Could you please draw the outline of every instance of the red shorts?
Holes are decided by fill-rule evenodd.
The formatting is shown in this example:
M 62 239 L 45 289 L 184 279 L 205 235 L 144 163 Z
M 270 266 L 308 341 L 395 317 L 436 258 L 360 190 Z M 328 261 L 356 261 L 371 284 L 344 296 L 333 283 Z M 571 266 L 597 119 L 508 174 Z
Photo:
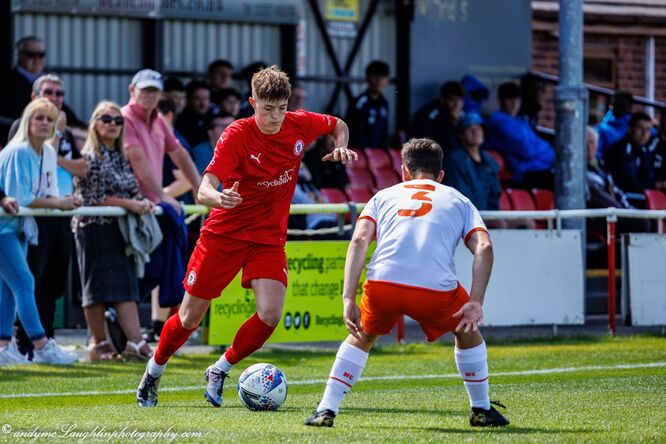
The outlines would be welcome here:
M 439 291 L 380 281 L 366 281 L 363 286 L 363 293 L 360 306 L 362 327 L 367 335 L 376 336 L 389 333 L 402 315 L 408 315 L 419 323 L 428 340 L 432 342 L 444 334 L 455 329 L 461 319 L 451 317 L 469 300 L 469 296 L 465 289 L 460 285 L 454 290 L 448 291 Z
M 267 278 L 281 282 L 286 288 L 288 280 L 285 250 L 284 246 L 276 245 L 257 244 L 202 232 L 198 240 L 189 262 L 183 284 L 186 291 L 196 297 L 210 300 L 219 297 L 222 291 L 235 277 L 241 269 L 243 270 L 241 284 L 243 288 L 251 288 L 251 280 L 259 278 Z

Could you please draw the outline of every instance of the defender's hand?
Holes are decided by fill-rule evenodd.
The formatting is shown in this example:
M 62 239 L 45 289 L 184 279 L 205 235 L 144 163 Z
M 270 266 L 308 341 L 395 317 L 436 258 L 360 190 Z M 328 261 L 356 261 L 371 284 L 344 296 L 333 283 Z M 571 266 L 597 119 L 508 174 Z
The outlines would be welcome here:
M 477 302 L 470 301 L 464 304 L 461 309 L 452 315 L 454 318 L 462 318 L 454 331 L 458 332 L 462 331 L 466 333 L 478 331 L 478 325 L 482 325 L 484 321 L 482 309 L 481 305 Z
M 339 161 L 346 165 L 346 164 L 350 164 L 354 161 L 358 160 L 358 154 L 355 152 L 345 147 L 336 147 L 332 152 L 326 155 L 322 159 L 322 161 L 328 161 L 337 162 Z
M 361 315 L 360 310 L 358 306 L 355 302 L 350 301 L 349 303 L 345 301 L 343 315 L 345 326 L 354 337 L 360 340 L 367 340 L 366 335 L 362 328 L 361 323 Z

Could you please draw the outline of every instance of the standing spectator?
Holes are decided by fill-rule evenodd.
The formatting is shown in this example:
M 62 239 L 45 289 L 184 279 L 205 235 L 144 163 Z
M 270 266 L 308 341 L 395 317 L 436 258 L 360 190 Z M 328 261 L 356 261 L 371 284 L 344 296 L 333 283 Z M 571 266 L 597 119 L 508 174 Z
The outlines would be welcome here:
M 163 185 L 165 193 L 170 196 L 177 199 L 186 201 L 186 203 L 193 203 L 193 198 L 190 193 L 186 194 L 191 188 L 190 184 L 180 170 L 178 170 L 168 154 L 165 153 L 163 167 Z M 173 127 L 176 109 L 175 104 L 172 99 L 162 98 L 158 103 L 157 109 L 180 143 L 191 156 L 191 148 L 189 144 L 176 128 Z
M 548 142 L 539 137 L 527 121 L 517 116 L 521 106 L 521 91 L 519 86 L 511 81 L 499 86 L 498 91 L 499 110 L 492 113 L 487 122 L 487 131 L 486 146 L 500 152 L 506 159 L 513 176 L 513 180 L 526 188 L 543 188 L 552 190 L 554 186 L 554 178 L 552 170 L 555 159 L 555 152 Z
M 163 160 L 166 152 L 175 165 L 184 175 L 192 189 L 198 189 L 201 179 L 189 154 L 176 138 L 166 122 L 156 109 L 163 86 L 162 75 L 154 70 L 144 69 L 135 74 L 129 87 L 131 97 L 129 103 L 121 109 L 125 119 L 124 146 L 134 173 L 138 179 L 141 195 L 148 198 L 154 203 L 163 202 L 170 205 L 177 213 L 181 212 L 180 204 L 172 197 L 166 194 L 162 186 Z M 151 297 L 153 320 L 153 334 L 159 332 L 161 320 L 154 316 L 159 310 L 159 291 L 153 291 Z
M 29 246 L 28 255 L 28 263 L 35 280 L 35 297 L 41 321 L 48 337 L 52 339 L 55 335 L 54 322 L 57 300 L 64 295 L 67 286 L 73 241 L 70 226 L 70 217 L 40 217 L 36 219 L 38 230 L 38 244 Z M 38 78 L 33 84 L 32 100 L 41 97 L 49 100 L 58 108 L 59 114 L 54 138 L 48 143 L 57 149 L 57 178 L 59 197 L 65 197 L 73 193 L 73 176 L 84 177 L 86 173 L 86 166 L 75 143 L 73 135 L 67 127 L 67 117 L 62 109 L 65 93 L 64 87 L 60 78 L 49 73 Z M 32 356 L 33 346 L 21 323 L 17 321 L 16 339 L 20 352 Z M 9 137 L 13 138 L 18 130 L 20 118 L 10 128 Z
M 212 99 L 213 105 L 219 110 L 213 114 L 218 114 L 222 113 L 227 114 L 235 118 L 237 117 L 241 109 L 242 97 L 241 93 L 237 90 L 233 88 L 225 88 L 212 94 Z
M 179 115 L 175 122 L 174 126 L 183 136 L 186 139 L 190 146 L 194 146 L 206 140 L 207 140 L 207 132 L 210 122 L 211 117 L 210 106 L 210 87 L 205 81 L 199 80 L 194 80 L 188 83 L 186 90 L 187 100 L 187 105 L 183 113 Z
M 27 263 L 26 256 L 27 243 L 37 242 L 36 225 L 33 218 L 11 217 L 0 224 L 0 357 L 0 365 L 27 363 L 27 357 L 19 352 L 16 343 L 11 341 L 13 323 L 17 314 L 35 348 L 33 362 L 69 365 L 77 360 L 77 354 L 63 351 L 53 338 L 48 338 L 40 320 L 35 299 L 35 282 Z M 34 208 L 52 208 L 71 210 L 79 205 L 79 200 L 71 196 L 63 198 L 58 197 L 56 166 L 56 151 L 46 142 L 53 138 L 59 110 L 46 98 L 38 98 L 28 104 L 23 113 L 17 134 L 0 153 L 0 187 L 16 199 L 19 205 Z
M 215 93 L 224 89 L 230 88 L 233 74 L 233 65 L 227 60 L 219 59 L 210 63 L 208 67 L 208 82 L 210 86 L 211 93 Z
M 471 111 L 462 115 L 458 122 L 458 132 L 462 147 L 451 150 L 445 161 L 445 167 L 444 184 L 454 187 L 469 199 L 479 211 L 499 210 L 499 199 L 501 192 L 501 188 L 498 175 L 499 167 L 492 157 L 480 148 L 484 141 L 483 120 L 479 113 Z
M 604 161 L 606 167 L 613 177 L 618 187 L 629 194 L 630 199 L 640 201 L 644 200 L 643 193 L 644 189 L 655 189 L 657 185 L 655 167 L 655 163 L 661 164 L 661 160 L 657 159 L 654 147 L 650 149 L 647 144 L 651 137 L 652 123 L 650 116 L 642 112 L 636 112 L 631 117 L 627 135 L 609 147 L 604 154 Z
M 43 71 L 46 53 L 42 40 L 35 36 L 27 36 L 17 40 L 16 47 L 18 54 L 17 64 L 10 70 L 3 75 L 0 81 L 0 118 L 0 144 L 4 145 L 8 139 L 8 130 L 13 120 L 20 117 L 25 106 L 30 102 L 33 82 L 40 76 Z
M 542 108 L 540 103 L 544 88 L 542 81 L 538 77 L 531 73 L 527 73 L 521 77 L 520 81 L 521 97 L 521 106 L 517 116 L 519 116 L 526 120 L 536 132 L 539 120 L 539 114 Z
M 597 155 L 599 159 L 603 158 L 607 149 L 624 137 L 627 133 L 629 122 L 631 119 L 631 114 L 633 102 L 633 97 L 631 93 L 624 91 L 617 91 L 613 97 L 612 103 L 608 111 L 596 129 L 598 133 L 598 145 Z
M 437 142 L 442 148 L 446 156 L 450 150 L 459 145 L 459 141 L 456 135 L 456 126 L 459 118 L 463 110 L 465 91 L 461 83 L 454 81 L 447 81 L 440 87 L 439 98 L 432 101 L 426 104 L 417 111 L 413 117 L 410 133 L 411 138 L 429 138 Z
M 174 111 L 173 120 L 175 120 L 185 109 L 187 103 L 186 88 L 182 81 L 175 77 L 171 76 L 165 79 L 164 84 L 164 90 L 162 93 L 163 98 L 172 100 L 174 104 Z
M 367 88 L 362 94 L 355 98 L 348 108 L 347 117 L 350 133 L 350 146 L 361 148 L 367 147 L 388 148 L 388 127 L 389 106 L 383 92 L 389 82 L 389 66 L 381 61 L 373 61 L 366 66 L 366 78 Z
M 6 195 L 2 189 L 0 189 L 0 208 L 9 214 L 16 215 L 19 209 L 18 203 L 15 198 Z
M 221 114 L 213 117 L 208 130 L 208 139 L 205 141 L 192 148 L 191 153 L 198 171 L 202 175 L 212 159 L 216 145 L 223 131 L 236 120 L 232 116 Z
M 138 313 L 139 287 L 133 259 L 125 253 L 125 241 L 120 231 L 117 218 L 100 216 L 76 216 L 72 224 L 75 234 L 77 254 L 81 273 L 82 305 L 92 340 L 88 349 L 89 358 L 92 362 L 112 359 L 115 351 L 106 335 L 104 312 L 108 305 L 114 306 L 121 327 L 128 340 L 125 350 L 118 350 L 125 357 L 147 360 L 152 354 L 150 347 L 142 339 Z M 154 203 L 140 196 L 138 184 L 124 151 L 123 138 L 124 119 L 119 106 L 111 102 L 101 102 L 96 106 L 89 123 L 88 136 L 83 152 L 89 173 L 83 178 L 75 179 L 76 194 L 81 196 L 84 206 L 117 206 L 139 215 L 153 211 Z

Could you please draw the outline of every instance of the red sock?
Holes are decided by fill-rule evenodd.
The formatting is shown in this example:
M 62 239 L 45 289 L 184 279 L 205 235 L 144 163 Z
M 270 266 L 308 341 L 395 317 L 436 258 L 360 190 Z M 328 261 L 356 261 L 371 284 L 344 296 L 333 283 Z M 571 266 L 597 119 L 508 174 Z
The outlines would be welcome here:
M 157 348 L 154 355 L 155 364 L 164 365 L 168 360 L 187 340 L 191 334 L 196 328 L 189 330 L 183 327 L 177 311 L 176 313 L 167 320 L 164 325 L 161 333 Z
M 250 318 L 240 327 L 235 336 L 231 347 L 226 351 L 225 356 L 230 365 L 234 365 L 257 350 L 260 349 L 276 328 L 276 326 L 271 327 L 263 322 L 256 313 Z

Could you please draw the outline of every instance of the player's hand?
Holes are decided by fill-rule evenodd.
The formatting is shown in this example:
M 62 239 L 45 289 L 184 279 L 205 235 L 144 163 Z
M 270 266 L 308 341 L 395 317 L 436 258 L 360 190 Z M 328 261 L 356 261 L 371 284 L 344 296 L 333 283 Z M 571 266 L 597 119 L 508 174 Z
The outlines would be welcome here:
M 459 325 L 455 328 L 455 332 L 460 332 L 469 333 L 478 331 L 478 326 L 484 323 L 482 307 L 478 302 L 471 301 L 464 304 L 461 309 L 452 315 L 455 318 L 461 318 Z
M 19 207 L 18 203 L 15 198 L 7 196 L 0 200 L 0 207 L 6 211 L 7 212 L 14 215 L 18 213 Z
M 345 147 L 336 147 L 333 151 L 329 153 L 322 158 L 322 161 L 328 161 L 337 162 L 339 161 L 346 165 L 358 160 L 358 154 L 355 152 Z
M 362 328 L 361 323 L 361 315 L 360 310 L 357 304 L 353 301 L 348 302 L 345 299 L 344 307 L 343 316 L 346 328 L 348 329 L 352 336 L 360 340 L 367 340 L 365 333 Z
M 230 209 L 234 208 L 242 202 L 242 198 L 238 192 L 239 183 L 235 182 L 231 188 L 227 189 L 223 189 L 220 195 L 220 204 L 222 208 L 226 209 Z

